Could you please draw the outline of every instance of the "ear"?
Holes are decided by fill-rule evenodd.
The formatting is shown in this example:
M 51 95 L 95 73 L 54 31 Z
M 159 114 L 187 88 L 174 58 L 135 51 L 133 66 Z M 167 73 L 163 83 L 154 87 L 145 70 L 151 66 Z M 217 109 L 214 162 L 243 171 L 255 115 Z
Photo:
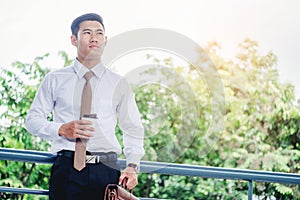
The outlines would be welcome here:
M 73 34 L 71 37 L 71 41 L 72 45 L 77 47 L 77 39 Z

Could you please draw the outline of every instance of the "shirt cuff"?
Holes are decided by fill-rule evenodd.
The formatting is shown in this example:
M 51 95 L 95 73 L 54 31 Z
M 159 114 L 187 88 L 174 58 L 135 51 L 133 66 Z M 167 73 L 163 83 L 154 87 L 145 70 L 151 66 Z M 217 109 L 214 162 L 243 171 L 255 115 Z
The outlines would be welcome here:
M 49 133 L 51 133 L 52 139 L 55 140 L 59 139 L 61 137 L 58 132 L 60 127 L 64 124 L 62 123 L 52 123 L 49 127 Z
M 140 165 L 140 162 L 141 158 L 143 155 L 132 154 L 126 157 L 126 166 L 130 163 L 136 164 L 138 167 L 139 169 Z

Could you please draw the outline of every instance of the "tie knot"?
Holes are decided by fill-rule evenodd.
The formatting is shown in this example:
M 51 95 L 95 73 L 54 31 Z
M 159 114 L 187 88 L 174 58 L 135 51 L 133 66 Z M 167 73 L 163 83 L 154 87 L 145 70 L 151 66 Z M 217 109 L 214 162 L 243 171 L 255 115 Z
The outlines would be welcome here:
M 89 71 L 85 73 L 84 77 L 87 81 L 91 79 L 93 76 L 94 75 L 92 71 Z

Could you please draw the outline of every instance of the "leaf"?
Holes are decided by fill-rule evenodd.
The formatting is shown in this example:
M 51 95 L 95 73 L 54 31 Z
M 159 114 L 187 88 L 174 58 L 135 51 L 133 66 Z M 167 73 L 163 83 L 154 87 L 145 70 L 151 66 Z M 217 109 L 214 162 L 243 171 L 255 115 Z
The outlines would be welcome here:
M 292 196 L 293 192 L 292 188 L 289 187 L 282 184 L 276 183 L 274 184 L 276 189 L 280 194 L 284 195 L 291 194 Z

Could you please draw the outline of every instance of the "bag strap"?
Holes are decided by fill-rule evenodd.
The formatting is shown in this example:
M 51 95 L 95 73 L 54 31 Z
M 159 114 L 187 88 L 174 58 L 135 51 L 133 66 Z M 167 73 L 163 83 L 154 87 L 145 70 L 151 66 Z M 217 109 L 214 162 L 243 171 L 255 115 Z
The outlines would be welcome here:
M 127 186 L 126 185 L 128 181 L 128 179 L 126 176 L 122 181 L 120 185 L 122 188 L 127 189 Z M 131 193 L 133 193 L 133 189 L 132 189 L 128 191 Z

